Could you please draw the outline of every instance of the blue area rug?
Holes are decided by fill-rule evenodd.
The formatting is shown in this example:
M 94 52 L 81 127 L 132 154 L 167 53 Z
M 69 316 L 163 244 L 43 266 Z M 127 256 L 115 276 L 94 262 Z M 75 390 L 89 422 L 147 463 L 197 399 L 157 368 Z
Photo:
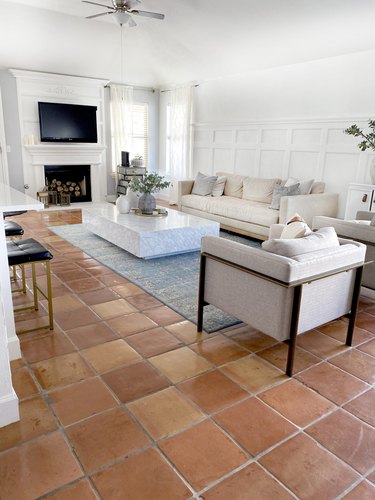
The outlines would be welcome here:
M 48 228 L 98 261 L 139 286 L 147 292 L 192 322 L 196 323 L 197 317 L 197 304 L 200 256 L 200 252 L 195 252 L 147 260 L 138 258 L 94 234 L 87 230 L 82 224 L 76 225 L 56 226 Z M 211 332 L 236 324 L 239 320 L 210 305 L 205 307 L 204 316 L 204 331 Z M 221 231 L 221 237 L 228 238 L 250 246 L 260 246 L 260 242 Z

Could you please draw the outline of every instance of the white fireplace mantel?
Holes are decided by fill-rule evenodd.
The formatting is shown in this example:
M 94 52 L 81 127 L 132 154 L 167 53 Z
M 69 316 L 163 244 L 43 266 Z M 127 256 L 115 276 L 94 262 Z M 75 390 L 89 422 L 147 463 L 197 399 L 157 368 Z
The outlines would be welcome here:
M 95 144 L 54 144 L 46 144 L 26 145 L 24 146 L 30 156 L 30 163 L 34 168 L 34 175 L 28 178 L 33 179 L 33 184 L 29 187 L 31 190 L 31 196 L 33 191 L 37 192 L 45 183 L 45 177 L 44 166 L 49 165 L 90 165 L 91 186 L 92 202 L 103 202 L 106 194 L 106 177 L 103 156 L 106 146 Z
M 80 164 L 78 165 L 84 164 L 97 165 L 102 163 L 102 154 L 105 150 L 106 146 L 94 144 L 39 144 L 37 145 L 24 145 L 31 157 L 31 161 L 32 165 L 44 165 L 48 164 L 55 165 L 65 164 L 69 165 Z

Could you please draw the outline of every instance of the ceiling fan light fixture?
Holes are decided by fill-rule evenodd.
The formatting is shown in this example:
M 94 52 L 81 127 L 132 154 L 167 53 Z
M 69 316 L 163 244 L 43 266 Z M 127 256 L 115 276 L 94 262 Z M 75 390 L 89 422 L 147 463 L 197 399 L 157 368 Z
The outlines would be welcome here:
M 123 24 L 127 24 L 130 21 L 131 17 L 130 15 L 125 12 L 117 11 L 112 14 L 112 16 L 119 25 L 122 26 Z

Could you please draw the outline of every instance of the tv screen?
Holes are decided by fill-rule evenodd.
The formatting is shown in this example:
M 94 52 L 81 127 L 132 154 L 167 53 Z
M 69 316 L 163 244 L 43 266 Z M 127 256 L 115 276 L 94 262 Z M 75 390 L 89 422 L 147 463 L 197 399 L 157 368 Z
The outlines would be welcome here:
M 70 142 L 93 143 L 97 143 L 97 127 L 96 114 L 97 108 L 96 106 L 43 102 L 38 102 L 41 142 Z

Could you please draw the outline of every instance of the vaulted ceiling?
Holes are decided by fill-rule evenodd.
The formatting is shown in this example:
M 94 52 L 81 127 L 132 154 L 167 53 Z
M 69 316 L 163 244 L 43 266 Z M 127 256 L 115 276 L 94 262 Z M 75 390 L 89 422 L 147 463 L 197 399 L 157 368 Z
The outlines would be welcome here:
M 375 0 L 143 0 L 140 9 L 166 14 L 163 21 L 136 16 L 137 27 L 131 28 L 125 26 L 121 29 L 109 16 L 89 20 L 84 17 L 106 10 L 77 0 L 0 0 L 0 66 L 104 78 L 117 82 L 121 82 L 121 43 L 123 48 L 123 79 L 126 83 L 159 87 L 166 85 L 211 79 L 267 68 L 375 49 Z M 111 0 L 93 0 L 111 6 Z

